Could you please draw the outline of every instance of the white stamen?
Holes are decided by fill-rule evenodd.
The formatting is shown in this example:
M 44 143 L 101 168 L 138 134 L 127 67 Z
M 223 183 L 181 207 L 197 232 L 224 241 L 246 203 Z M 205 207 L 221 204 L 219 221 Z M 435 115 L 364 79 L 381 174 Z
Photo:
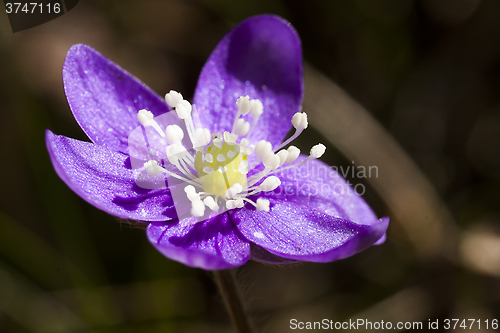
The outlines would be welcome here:
M 264 140 L 260 140 L 255 147 L 254 151 L 258 158 L 261 159 L 267 154 L 272 151 L 272 146 L 270 142 Z
M 289 154 L 288 155 L 285 162 L 286 163 L 288 164 L 293 162 L 297 159 L 300 154 L 300 149 L 294 146 L 290 146 L 287 150 Z
M 148 174 L 154 177 L 155 177 L 161 172 L 161 168 L 156 160 L 149 160 L 148 162 L 144 163 L 144 167 L 145 167 Z
M 261 101 L 257 99 L 252 99 L 250 102 L 250 114 L 255 118 L 259 118 L 260 116 L 263 112 L 263 105 Z
M 308 127 L 307 117 L 306 113 L 302 113 L 298 112 L 292 118 L 292 124 L 296 130 L 294 134 L 288 139 L 277 147 L 275 147 L 274 151 L 276 151 L 287 145 L 300 135 L 304 129 Z
M 236 208 L 242 208 L 244 205 L 243 199 L 242 198 L 238 198 L 234 201 L 236 201 Z
M 158 124 L 154 119 L 154 116 L 152 112 L 144 109 L 143 109 L 138 112 L 137 117 L 142 126 L 146 126 L 144 127 L 150 126 L 154 128 L 160 135 L 160 136 L 165 137 L 165 133 L 163 132 Z
M 144 126 L 149 126 L 150 122 L 154 117 L 153 113 L 150 111 L 143 109 L 138 112 L 137 117 L 140 123 Z
M 241 118 L 237 120 L 236 125 L 233 133 L 239 136 L 246 136 L 250 129 L 250 123 Z
M 190 192 L 188 193 L 187 194 L 187 198 L 192 202 L 199 201 L 200 199 L 200 195 L 198 193 L 194 192 Z
M 250 111 L 250 103 L 249 96 L 242 96 L 238 98 L 236 104 L 238 108 L 238 112 L 241 114 L 245 115 L 249 113 Z
M 205 207 L 205 205 L 203 201 L 199 200 L 192 202 L 191 214 L 196 217 L 200 217 L 204 215 Z
M 270 191 L 272 191 L 281 185 L 281 181 L 278 177 L 274 176 L 270 176 L 264 180 L 259 186 L 259 190 L 267 192 Z
M 179 118 L 183 120 L 191 116 L 190 115 L 192 110 L 192 105 L 186 100 L 180 100 L 175 107 L 175 110 Z
M 224 155 L 220 154 L 218 154 L 217 157 L 217 161 L 222 162 L 226 161 L 226 157 Z
M 280 157 L 271 152 L 268 152 L 263 158 L 263 162 L 264 166 L 273 170 L 279 167 L 280 165 Z
M 187 185 L 184 189 L 184 190 L 186 194 L 194 192 L 196 192 L 196 191 L 195 187 L 191 185 Z
M 211 209 L 213 211 L 217 211 L 219 208 L 218 204 L 217 204 L 212 196 L 207 196 L 203 201 L 205 205 Z
M 225 197 L 228 199 L 235 199 L 236 195 L 240 193 L 243 189 L 241 185 L 238 183 L 236 183 L 228 189 L 226 190 Z
M 310 156 L 311 156 L 316 159 L 320 157 L 324 154 L 326 150 L 326 146 L 320 143 L 311 148 L 310 152 Z
M 280 166 L 283 165 L 288 157 L 289 153 L 287 150 L 280 150 L 277 154 L 280 159 Z
M 207 153 L 203 156 L 205 156 L 205 160 L 210 163 L 213 163 L 213 155 L 209 153 Z
M 259 198 L 256 203 L 256 207 L 258 211 L 264 211 L 269 212 L 270 208 L 269 209 L 270 204 L 269 200 L 265 199 Z
M 211 139 L 210 132 L 208 129 L 204 128 L 197 128 L 194 133 L 194 140 L 193 145 L 195 148 L 205 146 L 209 143 Z
M 180 143 L 184 137 L 184 133 L 182 129 L 177 125 L 168 125 L 165 131 L 168 143 L 172 144 L 175 143 Z
M 179 93 L 177 91 L 171 90 L 170 91 L 170 92 L 165 95 L 165 100 L 167 104 L 170 108 L 175 108 L 179 102 L 183 100 L 183 96 Z
M 249 145 L 250 141 L 246 138 L 243 138 L 242 140 L 241 138 L 240 145 L 241 146 L 245 147 Z
M 301 131 L 308 127 L 307 115 L 308 114 L 304 113 L 297 112 L 292 118 L 292 124 L 294 127 L 296 129 Z
M 237 134 L 230 133 L 226 131 L 225 131 L 223 135 L 224 139 L 225 142 L 230 143 L 236 143 L 236 140 L 238 136 Z
M 179 143 L 175 143 L 166 147 L 166 151 L 167 157 L 170 163 L 175 164 L 173 165 L 177 164 L 179 159 L 183 159 L 187 153 L 186 149 Z

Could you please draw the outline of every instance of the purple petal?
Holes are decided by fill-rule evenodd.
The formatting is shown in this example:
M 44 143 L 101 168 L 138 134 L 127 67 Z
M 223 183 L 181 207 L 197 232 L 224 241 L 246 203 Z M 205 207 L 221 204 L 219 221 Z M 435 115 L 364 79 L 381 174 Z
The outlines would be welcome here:
M 148 238 L 154 247 L 164 255 L 169 258 L 180 262 L 188 266 L 201 268 L 207 270 L 216 270 L 227 269 L 240 266 L 247 262 L 250 256 L 250 244 L 239 232 L 234 226 L 226 213 L 218 215 L 213 213 L 210 219 L 198 223 L 181 225 L 178 221 L 172 222 L 154 222 L 149 224 L 147 228 L 147 234 Z
M 330 216 L 310 208 L 274 198 L 270 198 L 271 208 L 270 212 L 258 211 L 248 207 L 231 211 L 231 217 L 240 232 L 250 241 L 260 246 L 273 254 L 284 258 L 307 261 L 320 262 L 328 262 L 348 257 L 367 248 L 382 237 L 388 226 L 388 221 L 379 220 L 371 225 L 358 224 L 341 218 Z
M 72 139 L 62 136 L 58 136 L 47 130 L 46 135 L 46 143 L 54 168 L 63 181 L 76 193 L 85 200 L 96 207 L 120 218 L 148 221 L 154 220 L 159 221 L 170 220 L 176 216 L 169 190 L 148 190 L 135 185 L 134 174 L 127 156 L 93 144 Z
M 87 45 L 80 44 L 72 46 L 67 55 L 63 68 L 63 78 L 65 91 L 69 105 L 77 122 L 90 139 L 95 143 L 115 151 L 128 153 L 127 139 L 133 129 L 140 125 L 137 119 L 138 110 L 147 109 L 157 116 L 169 110 L 165 102 L 149 88 L 137 79 Z
M 202 70 L 195 93 L 194 102 L 199 113 L 201 123 L 213 132 L 231 130 L 237 110 L 235 103 L 240 96 L 248 95 L 252 99 L 260 99 L 264 106 L 264 112 L 260 118 L 256 130 L 250 135 L 250 141 L 255 142 L 261 139 L 266 139 L 274 145 L 279 144 L 290 130 L 292 115 L 299 111 L 303 95 L 303 75 L 301 45 L 298 35 L 289 23 L 278 17 L 269 15 L 261 15 L 245 20 L 225 36 L 213 52 Z
M 331 167 L 319 160 L 313 159 L 300 166 L 286 170 L 276 174 L 280 179 L 282 183 L 271 195 L 276 198 L 293 202 L 301 206 L 305 206 L 319 211 L 325 214 L 344 219 L 361 224 L 373 224 L 378 220 L 376 216 L 368 205 L 358 193 L 362 193 L 359 186 L 353 187 L 337 172 Z M 296 161 L 300 161 L 307 157 L 301 155 Z

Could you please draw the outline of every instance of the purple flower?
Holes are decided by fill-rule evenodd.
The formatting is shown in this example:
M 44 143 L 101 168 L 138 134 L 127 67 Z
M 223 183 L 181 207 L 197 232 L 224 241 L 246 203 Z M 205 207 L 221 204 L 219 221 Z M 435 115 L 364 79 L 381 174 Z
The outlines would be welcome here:
M 328 262 L 350 256 L 384 240 L 389 218 L 378 219 L 362 198 L 332 169 L 317 159 L 325 150 L 321 143 L 312 148 L 309 156 L 299 155 L 297 147 L 279 150 L 290 142 L 281 143 L 291 128 L 295 127 L 294 138 L 307 127 L 307 116 L 300 112 L 303 93 L 302 58 L 300 40 L 289 23 L 275 16 L 264 15 L 251 18 L 238 25 L 219 43 L 202 70 L 192 105 L 174 90 L 168 93 L 165 101 L 138 80 L 88 46 L 76 45 L 69 50 L 63 70 L 65 92 L 74 117 L 92 142 L 84 142 L 46 132 L 48 150 L 56 172 L 71 189 L 94 206 L 118 217 L 147 222 L 147 235 L 151 243 L 165 256 L 191 266 L 211 270 L 226 269 L 242 265 L 250 259 L 277 264 L 297 261 Z M 164 114 L 176 121 L 165 121 Z M 181 203 L 175 193 L 185 199 Z

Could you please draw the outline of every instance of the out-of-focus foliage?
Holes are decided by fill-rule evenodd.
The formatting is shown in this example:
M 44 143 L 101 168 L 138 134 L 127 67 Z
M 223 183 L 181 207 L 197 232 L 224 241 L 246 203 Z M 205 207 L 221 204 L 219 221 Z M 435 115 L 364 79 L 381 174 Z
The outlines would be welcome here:
M 306 106 L 313 106 L 326 92 L 334 101 L 314 112 L 317 119 L 346 122 L 350 113 L 332 112 L 346 96 L 328 80 L 332 80 L 358 102 L 359 127 L 379 134 L 357 142 L 355 136 L 340 137 L 320 127 L 310 128 L 300 144 L 305 150 L 319 139 L 329 146 L 324 161 L 339 168 L 380 161 L 377 178 L 348 177 L 352 184 L 362 183 L 366 188 L 365 197 L 379 216 L 392 216 L 387 243 L 344 260 L 328 264 L 303 264 L 280 268 L 251 263 L 237 270 L 251 316 L 259 329 L 269 332 L 288 332 L 291 317 L 302 321 L 339 320 L 364 317 L 376 321 L 424 321 L 449 318 L 500 319 L 500 95 L 500 2 L 493 0 L 382 0 L 328 1 L 136 0 L 84 1 L 57 20 L 13 35 L 5 14 L 0 14 L 0 182 L 0 332 L 231 332 L 227 316 L 209 273 L 188 268 L 164 258 L 149 245 L 143 233 L 85 203 L 63 184 L 54 172 L 45 149 L 44 132 L 47 127 L 59 134 L 86 140 L 67 107 L 62 85 L 61 70 L 66 52 L 74 43 L 87 43 L 142 80 L 161 95 L 174 88 L 188 97 L 193 93 L 199 71 L 216 43 L 232 26 L 248 16 L 271 12 L 290 20 L 302 39 L 305 59 L 315 70 L 306 71 Z M 426 208 L 446 206 L 446 223 Z M 425 252 L 427 237 L 448 245 Z M 411 207 L 420 207 L 416 222 L 425 227 L 422 231 L 411 222 Z M 408 183 L 406 195 L 390 196 L 401 189 L 401 182 Z M 369 139 L 371 157 L 362 154 Z M 438 235 L 432 230 L 441 224 L 446 226 Z M 433 186 L 419 188 L 422 182 Z

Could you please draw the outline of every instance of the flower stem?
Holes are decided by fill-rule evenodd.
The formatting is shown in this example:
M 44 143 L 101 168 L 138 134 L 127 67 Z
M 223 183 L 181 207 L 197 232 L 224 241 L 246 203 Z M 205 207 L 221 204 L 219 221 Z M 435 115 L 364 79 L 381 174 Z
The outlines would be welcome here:
M 236 283 L 233 271 L 231 270 L 220 270 L 218 271 L 213 271 L 213 274 L 226 307 L 231 317 L 232 322 L 237 329 L 237 333 L 253 333 L 244 309 Z

